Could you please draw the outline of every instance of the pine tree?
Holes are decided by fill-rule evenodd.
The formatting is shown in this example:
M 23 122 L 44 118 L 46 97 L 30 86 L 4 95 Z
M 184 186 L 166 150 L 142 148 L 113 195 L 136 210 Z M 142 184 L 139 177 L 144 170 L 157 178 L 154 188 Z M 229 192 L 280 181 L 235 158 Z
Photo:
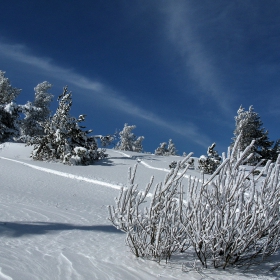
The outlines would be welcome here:
M 13 88 L 10 83 L 9 79 L 5 77 L 5 72 L 0 70 L 0 103 L 1 105 L 5 105 L 15 101 L 16 97 L 20 94 L 21 90 L 22 89 Z
M 218 152 L 214 150 L 214 149 L 216 145 L 214 142 L 212 145 L 208 147 L 207 153 L 207 157 L 203 155 L 199 158 L 198 162 L 199 164 L 198 168 L 207 174 L 213 174 L 216 169 L 217 169 L 221 162 L 221 158 L 218 153 Z
M 261 158 L 266 159 L 270 159 L 272 155 L 271 154 L 271 148 L 273 144 L 273 141 L 269 141 L 268 135 L 268 131 L 263 128 L 263 124 L 261 120 L 259 115 L 255 112 L 253 106 L 249 106 L 249 111 L 245 111 L 241 105 L 237 112 L 237 116 L 235 118 L 236 123 L 236 127 L 234 131 L 233 146 L 238 136 L 241 134 L 240 142 L 239 142 L 237 147 L 239 151 L 244 151 L 247 146 L 249 146 L 253 139 L 255 143 L 253 150 L 254 155 L 248 163 L 253 165 L 260 161 Z
M 60 161 L 66 164 L 74 164 L 72 165 L 80 164 L 87 165 L 100 158 L 105 157 L 104 150 L 98 151 L 97 143 L 94 137 L 87 135 L 92 132 L 92 130 L 84 131 L 79 123 L 85 120 L 85 115 L 80 115 L 78 119 L 69 115 L 72 104 L 72 96 L 70 91 L 65 87 L 62 95 L 58 96 L 59 105 L 54 115 L 47 121 L 43 125 L 45 131 L 45 135 L 41 135 L 35 136 L 26 143 L 29 145 L 34 144 L 34 149 L 31 155 L 32 158 L 38 160 L 49 160 Z
M 20 94 L 21 90 L 16 88 L 13 88 L 10 83 L 9 79 L 5 77 L 5 72 L 0 70 L 0 143 L 7 141 L 12 140 L 12 138 L 18 135 L 18 128 L 17 123 L 19 116 L 19 112 L 17 104 L 15 102 L 16 97 Z
M 155 151 L 155 155 L 167 156 L 172 155 L 177 155 L 177 151 L 175 145 L 172 140 L 173 139 L 169 139 L 168 146 L 166 142 L 160 143 L 160 145 Z
M 165 142 L 161 143 L 160 142 L 160 146 L 155 150 L 155 155 L 158 155 L 163 156 L 167 155 L 168 151 L 167 147 L 167 143 Z
M 34 102 L 28 102 L 27 104 L 31 106 L 32 108 L 24 113 L 25 116 L 23 120 L 21 120 L 21 125 L 20 129 L 21 131 L 21 135 L 20 139 L 25 142 L 31 137 L 38 135 L 44 135 L 44 128 L 40 124 L 48 120 L 50 116 L 50 104 L 54 96 L 48 92 L 52 85 L 46 81 L 39 84 L 34 88 L 35 94 L 35 98 Z
M 119 150 L 128 151 L 142 152 L 143 150 L 142 141 L 144 140 L 144 136 L 136 137 L 133 132 L 131 131 L 137 127 L 134 125 L 129 126 L 126 122 L 124 125 L 124 126 L 123 130 L 119 132 L 119 136 L 120 140 L 119 141 L 116 145 L 115 149 Z
M 177 151 L 175 145 L 172 140 L 173 139 L 169 139 L 168 148 L 167 146 L 168 152 L 168 154 L 171 155 L 177 155 Z

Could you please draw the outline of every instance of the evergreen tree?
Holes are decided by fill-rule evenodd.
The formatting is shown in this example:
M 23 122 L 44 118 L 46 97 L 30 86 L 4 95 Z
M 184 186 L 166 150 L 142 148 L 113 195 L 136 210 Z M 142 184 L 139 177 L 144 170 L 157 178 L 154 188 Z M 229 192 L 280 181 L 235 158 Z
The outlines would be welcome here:
M 168 148 L 167 147 L 169 155 L 177 155 L 177 151 L 175 145 L 172 140 L 173 139 L 169 139 Z
M 173 139 L 169 139 L 168 146 L 166 142 L 160 143 L 160 145 L 155 151 L 155 155 L 169 156 L 170 155 L 177 155 L 177 151 L 175 145 L 172 140 Z
M 44 135 L 44 128 L 40 124 L 46 121 L 50 116 L 50 104 L 54 96 L 48 92 L 52 85 L 46 81 L 39 84 L 34 88 L 35 94 L 35 99 L 33 103 L 27 103 L 33 108 L 24 113 L 25 116 L 23 120 L 21 120 L 21 135 L 20 139 L 25 142 L 31 137 L 38 135 Z
M 161 143 L 160 142 L 160 146 L 155 150 L 155 155 L 157 155 L 164 156 L 168 154 L 167 143 L 165 142 Z
M 0 143 L 11 140 L 18 135 L 18 128 L 17 123 L 19 116 L 19 109 L 15 101 L 16 97 L 20 94 L 21 90 L 16 88 L 13 88 L 10 83 L 9 79 L 5 77 L 5 72 L 0 70 Z
M 214 149 L 216 145 L 214 142 L 212 145 L 208 147 L 207 153 L 207 157 L 203 155 L 198 159 L 199 166 L 197 167 L 205 173 L 208 174 L 213 174 L 216 169 L 217 169 L 221 162 L 221 158 L 218 153 L 218 152 L 214 150 Z
M 119 142 L 116 145 L 115 149 L 119 150 L 128 151 L 142 152 L 143 150 L 142 142 L 144 139 L 143 135 L 137 138 L 131 131 L 137 127 L 134 125 L 129 126 L 126 122 L 123 129 L 119 134 L 119 138 L 120 138 Z
M 16 97 L 20 94 L 21 90 L 22 89 L 13 88 L 10 83 L 9 79 L 5 77 L 5 72 L 1 70 L 0 71 L 0 103 L 1 105 L 5 105 L 15 101 Z
M 104 150 L 98 151 L 97 143 L 93 136 L 89 136 L 87 135 L 93 131 L 90 130 L 86 131 L 82 130 L 83 127 L 78 124 L 85 120 L 85 115 L 80 115 L 78 119 L 69 115 L 72 104 L 72 97 L 71 92 L 68 93 L 67 87 L 65 87 L 62 95 L 58 96 L 59 105 L 54 115 L 43 124 L 45 135 L 36 135 L 27 142 L 28 145 L 34 144 L 34 149 L 31 155 L 32 158 L 38 160 L 51 160 L 60 161 L 66 164 L 74 164 L 72 165 L 80 164 L 87 165 L 100 158 L 105 157 Z
M 263 124 L 261 120 L 259 115 L 255 112 L 253 106 L 249 106 L 249 111 L 245 111 L 241 105 L 237 112 L 237 116 L 235 118 L 236 123 L 236 127 L 234 131 L 233 146 L 238 136 L 241 134 L 240 142 L 239 142 L 237 147 L 240 152 L 244 151 L 247 146 L 249 146 L 253 139 L 255 143 L 253 150 L 254 155 L 253 156 L 248 163 L 253 165 L 257 163 L 261 158 L 266 159 L 270 159 L 272 156 L 271 152 L 271 148 L 273 144 L 273 141 L 269 141 L 268 135 L 268 131 L 263 128 Z

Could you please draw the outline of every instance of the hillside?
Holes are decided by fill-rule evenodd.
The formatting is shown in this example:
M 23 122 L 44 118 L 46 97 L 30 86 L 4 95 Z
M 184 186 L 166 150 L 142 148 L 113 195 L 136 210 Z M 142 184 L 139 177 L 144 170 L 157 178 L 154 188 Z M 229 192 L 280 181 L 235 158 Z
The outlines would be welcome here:
M 126 184 L 128 168 L 139 162 L 136 179 L 140 189 L 144 187 L 153 174 L 156 183 L 162 180 L 168 171 L 168 165 L 174 160 L 178 161 L 182 157 L 165 157 L 148 154 L 107 150 L 108 158 L 93 165 L 87 166 L 69 166 L 58 163 L 33 161 L 29 157 L 31 149 L 23 144 L 5 143 L 0 146 L 0 237 L 0 279 L 131 279 L 280 279 L 280 270 L 268 271 L 280 261 L 280 256 L 274 256 L 261 266 L 252 267 L 246 270 L 234 268 L 225 270 L 219 269 L 212 269 L 189 270 L 192 259 L 192 252 L 174 256 L 169 263 L 158 263 L 134 257 L 125 244 L 125 234 L 115 229 L 108 220 L 107 205 L 114 204 L 114 199 L 118 194 L 120 188 Z M 188 175 L 200 177 L 200 173 L 196 170 L 189 170 Z

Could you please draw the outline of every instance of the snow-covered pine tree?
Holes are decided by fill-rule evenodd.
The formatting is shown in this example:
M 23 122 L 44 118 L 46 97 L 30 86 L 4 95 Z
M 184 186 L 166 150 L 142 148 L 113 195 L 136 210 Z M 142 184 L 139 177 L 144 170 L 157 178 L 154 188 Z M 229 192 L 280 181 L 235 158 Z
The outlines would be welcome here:
M 177 155 L 177 151 L 175 145 L 172 140 L 173 139 L 169 139 L 168 146 L 166 142 L 160 143 L 160 145 L 155 151 L 155 155 L 167 156 L 172 155 Z
M 128 151 L 142 152 L 143 150 L 142 141 L 144 140 L 144 136 L 136 137 L 133 132 L 131 131 L 137 127 L 134 125 L 129 126 L 126 122 L 124 125 L 124 126 L 123 130 L 119 132 L 119 142 L 116 144 L 115 149 L 119 150 Z
M 214 150 L 214 149 L 216 145 L 214 142 L 212 145 L 208 147 L 207 154 L 208 155 L 207 157 L 203 155 L 198 159 L 199 166 L 197 167 L 205 173 L 208 174 L 213 174 L 216 169 L 217 169 L 221 162 L 221 158 L 218 153 L 218 152 Z
M 167 146 L 168 152 L 168 154 L 171 155 L 177 155 L 177 151 L 175 145 L 172 140 L 173 139 L 169 139 L 168 148 Z
M 29 102 L 33 109 L 24 112 L 24 118 L 21 122 L 20 128 L 21 134 L 20 139 L 25 142 L 31 137 L 38 135 L 44 135 L 44 128 L 40 124 L 48 120 L 50 116 L 50 104 L 54 96 L 47 91 L 53 86 L 45 80 L 34 88 L 35 94 L 35 100 L 31 103 Z
M 87 165 L 100 158 L 105 157 L 104 150 L 98 151 L 97 143 L 93 136 L 89 136 L 87 135 L 93 131 L 90 130 L 86 131 L 82 130 L 83 127 L 78 124 L 85 120 L 85 115 L 80 115 L 78 119 L 69 115 L 72 104 L 72 96 L 67 87 L 65 87 L 63 93 L 58 97 L 59 105 L 54 115 L 43 124 L 45 135 L 41 135 L 35 136 L 26 143 L 29 145 L 34 144 L 34 149 L 31 155 L 32 158 L 36 160 L 49 160 L 60 161 L 66 164 L 71 164 L 75 165 L 80 164 Z
M 13 88 L 10 83 L 9 79 L 5 77 L 5 72 L 1 70 L 0 71 L 0 103 L 1 105 L 5 105 L 15 101 L 16 97 L 20 94 L 21 90 L 22 89 Z
M 164 143 L 160 143 L 160 145 L 155 151 L 155 155 L 158 155 L 163 156 L 167 154 L 168 153 L 167 144 L 166 142 L 162 142 Z
M 17 123 L 19 116 L 18 106 L 15 102 L 16 97 L 20 94 L 21 90 L 16 88 L 13 88 L 10 83 L 9 79 L 5 77 L 5 72 L 0 70 L 0 143 L 8 140 L 12 140 L 16 136 L 18 135 L 18 130 Z
M 252 104 L 247 112 L 241 105 L 237 112 L 237 116 L 235 117 L 236 127 L 235 127 L 233 140 L 232 147 L 240 134 L 241 136 L 240 141 L 237 147 L 239 151 L 244 151 L 246 147 L 250 144 L 252 140 L 255 140 L 255 144 L 253 150 L 254 156 L 250 160 L 249 164 L 254 165 L 262 159 L 270 159 L 271 155 L 270 151 L 274 141 L 269 141 L 268 135 L 268 131 L 263 128 L 263 124 L 258 113 L 254 112 Z

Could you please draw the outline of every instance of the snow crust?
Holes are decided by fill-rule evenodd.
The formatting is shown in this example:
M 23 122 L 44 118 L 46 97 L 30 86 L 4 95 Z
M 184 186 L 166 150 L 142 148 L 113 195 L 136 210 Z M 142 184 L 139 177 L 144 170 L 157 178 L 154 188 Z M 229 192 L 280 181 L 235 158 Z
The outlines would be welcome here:
M 107 205 L 113 204 L 120 188 L 126 185 L 128 167 L 132 166 L 138 162 L 138 168 L 136 178 L 139 187 L 144 189 L 151 176 L 155 175 L 155 182 L 162 181 L 168 171 L 168 166 L 173 160 L 178 161 L 180 157 L 165 157 L 139 153 L 108 150 L 109 158 L 89 166 L 70 166 L 57 163 L 34 161 L 29 158 L 32 148 L 16 143 L 5 143 L 0 146 L 0 244 L 0 279 L 132 279 L 272 279 L 280 279 L 280 270 L 268 271 L 280 261 L 280 256 L 276 256 L 262 265 L 245 269 L 232 268 L 225 271 L 218 269 L 202 269 L 198 263 L 193 263 L 192 252 L 182 255 L 175 255 L 168 264 L 158 263 L 134 257 L 124 242 L 125 234 L 113 227 L 108 220 Z M 194 169 L 189 171 L 188 175 L 200 177 L 200 172 Z

